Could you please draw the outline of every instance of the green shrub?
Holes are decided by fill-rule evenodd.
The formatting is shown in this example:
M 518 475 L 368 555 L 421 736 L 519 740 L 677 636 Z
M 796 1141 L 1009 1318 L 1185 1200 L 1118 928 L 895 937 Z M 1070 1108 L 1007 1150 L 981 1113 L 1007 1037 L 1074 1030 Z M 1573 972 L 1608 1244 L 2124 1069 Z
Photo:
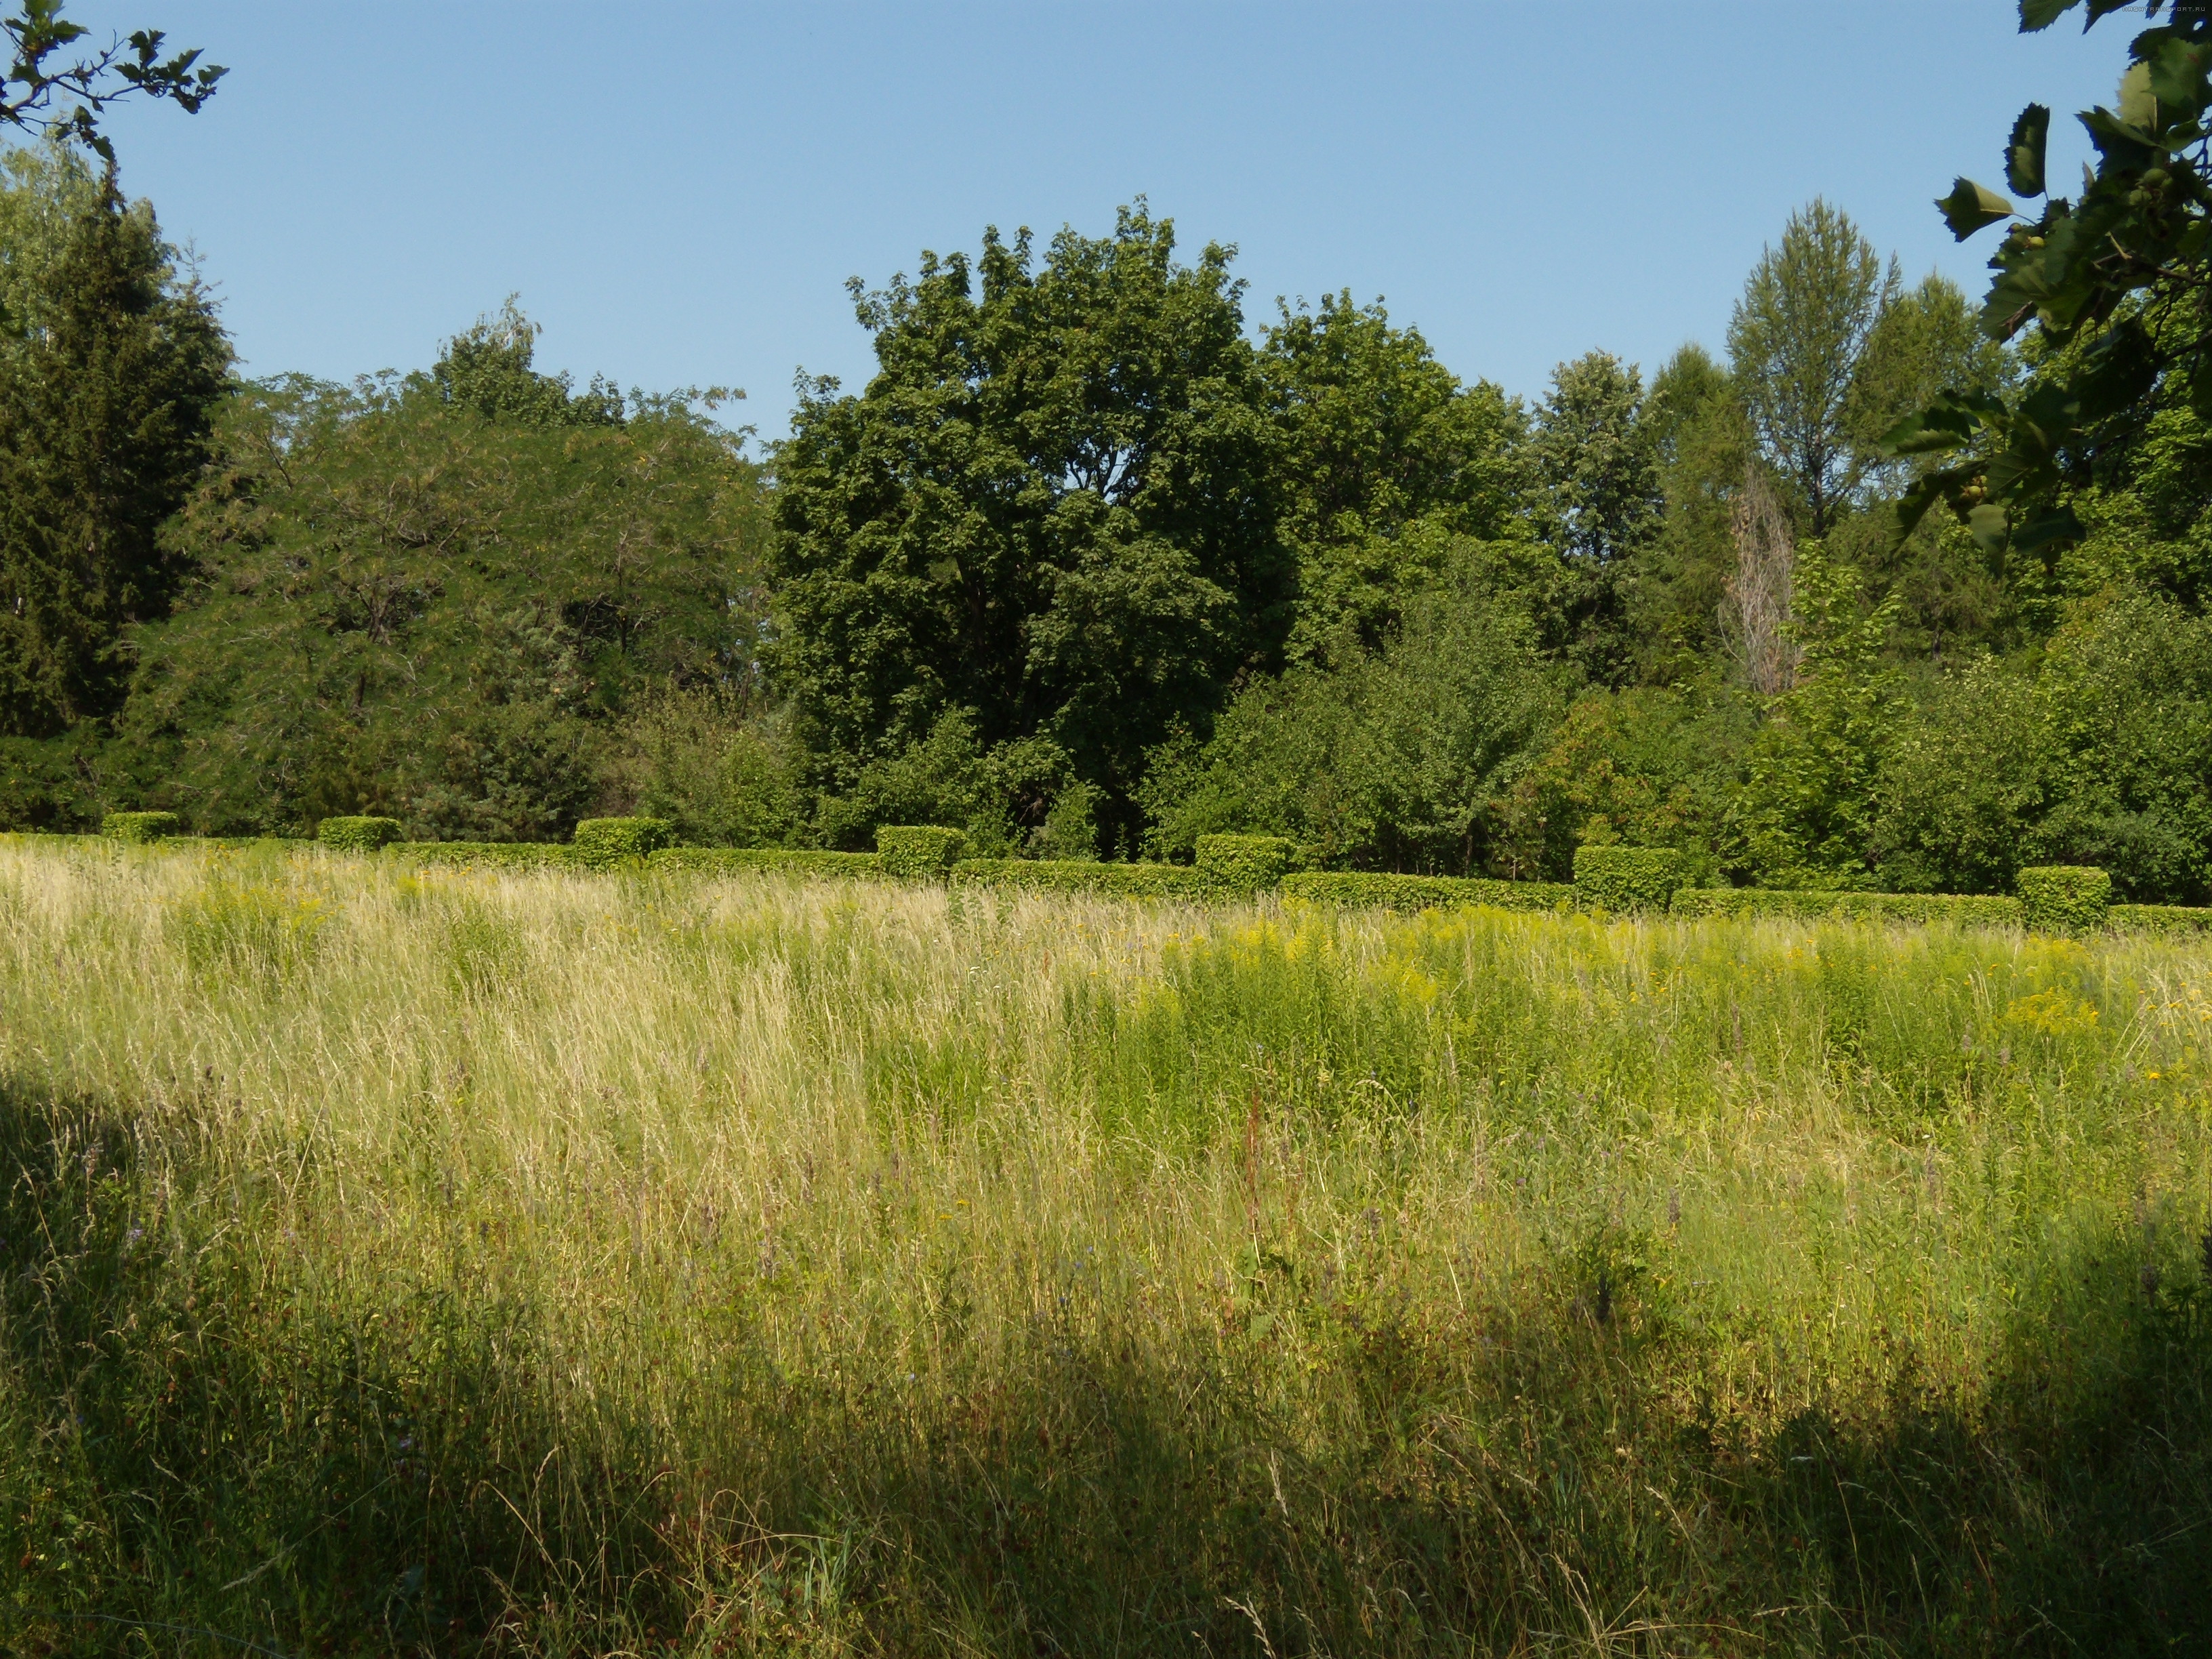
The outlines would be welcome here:
M 2014 880 L 2028 925 L 2044 932 L 2072 934 L 2087 933 L 2103 927 L 2110 904 L 2112 884 L 2109 874 L 2100 867 L 2071 866 L 2048 866 L 2021 868 Z
M 1588 907 L 1618 911 L 1665 910 L 1687 879 L 1687 861 L 1683 853 L 1673 848 L 1651 848 L 1587 844 L 1577 848 L 1573 863 L 1574 883 L 1580 902 Z
M 2107 907 L 2106 925 L 2117 931 L 2159 934 L 2172 937 L 2191 937 L 2212 932 L 2212 908 L 2147 904 L 2118 903 Z
M 450 867 L 512 869 L 585 868 L 575 848 L 558 843 L 434 842 L 392 843 L 387 850 L 396 856 L 421 864 Z
M 1842 920 L 1893 921 L 1978 928 L 2018 927 L 2024 923 L 2021 901 L 2006 896 L 1966 896 L 1738 888 L 1683 888 L 1676 891 L 1669 908 L 1674 915 L 1686 916 L 1775 917 L 1802 921 Z
M 955 865 L 951 876 L 956 883 L 998 890 L 1103 894 L 1137 898 L 1202 900 L 1223 896 L 1220 883 L 1203 871 L 1164 863 L 1121 863 L 1069 860 L 970 860 Z
M 884 826 L 877 830 L 878 856 L 884 873 L 909 879 L 945 879 L 964 850 L 967 837 L 959 830 L 935 826 Z
M 1455 906 L 1477 905 L 1522 911 L 1565 909 L 1572 906 L 1577 894 L 1573 887 L 1562 884 L 1510 882 L 1475 878 L 1341 872 L 1308 872 L 1291 873 L 1281 881 L 1279 890 L 1285 897 L 1345 906 L 1408 911 Z
M 883 874 L 879 857 L 874 854 L 805 849 L 675 847 L 655 851 L 647 860 L 651 868 L 733 874 L 764 872 L 791 875 L 869 878 Z
M 144 844 L 177 835 L 180 830 L 178 814 L 167 811 L 143 811 L 136 812 L 110 812 L 102 819 L 101 836 L 124 842 Z
M 397 820 L 381 817 L 337 817 L 322 819 L 318 828 L 315 840 L 324 848 L 338 852 L 357 854 L 373 853 L 399 838 L 402 826 Z
M 672 826 L 665 820 L 653 817 L 634 817 L 586 819 L 578 822 L 572 839 L 576 860 L 586 867 L 598 869 L 611 868 L 628 861 L 639 860 L 673 842 Z
M 1296 844 L 1285 836 L 1224 835 L 1200 836 L 1195 842 L 1196 867 L 1225 890 L 1247 892 L 1275 886 L 1290 871 Z

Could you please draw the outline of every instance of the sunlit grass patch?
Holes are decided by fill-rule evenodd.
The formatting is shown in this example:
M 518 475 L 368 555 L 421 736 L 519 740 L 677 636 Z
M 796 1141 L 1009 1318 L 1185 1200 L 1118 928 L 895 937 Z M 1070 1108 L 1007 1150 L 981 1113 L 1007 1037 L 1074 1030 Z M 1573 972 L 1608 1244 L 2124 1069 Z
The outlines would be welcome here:
M 302 851 L 238 860 L 0 849 L 1 1635 L 87 1652 L 113 1650 L 92 1611 L 318 1650 L 471 1652 L 1779 1652 L 2146 1646 L 2206 1613 L 2206 1060 L 2212 957 L 2187 945 L 1785 922 L 1614 921 L 1468 909 L 1394 918 L 1271 902 L 1218 908 L 740 877 L 392 870 Z

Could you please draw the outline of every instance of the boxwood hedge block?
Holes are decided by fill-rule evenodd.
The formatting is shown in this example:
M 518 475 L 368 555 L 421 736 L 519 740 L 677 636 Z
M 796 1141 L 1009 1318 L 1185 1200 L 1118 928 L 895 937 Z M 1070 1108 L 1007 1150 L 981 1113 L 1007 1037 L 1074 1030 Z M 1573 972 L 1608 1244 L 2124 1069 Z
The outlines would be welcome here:
M 319 822 L 315 840 L 323 847 L 334 851 L 354 854 L 373 853 L 399 838 L 403 828 L 398 820 L 385 817 L 359 816 L 328 817 Z
M 787 875 L 866 878 L 882 874 L 878 856 L 873 854 L 799 849 L 671 847 L 654 852 L 647 860 L 649 868 L 732 874 L 767 872 Z
M 1221 896 L 1221 889 L 1214 878 L 1200 870 L 1160 863 L 1122 863 L 1085 860 L 1033 860 L 1004 859 L 964 860 L 953 866 L 951 878 L 958 884 L 997 890 L 1096 894 L 1135 898 L 1200 901 Z
M 1410 911 L 1458 906 L 1480 906 L 1523 911 L 1560 911 L 1573 907 L 1577 890 L 1562 884 L 1506 882 L 1489 879 L 1347 872 L 1303 872 L 1284 877 L 1279 890 L 1284 897 L 1343 906 Z
M 2212 908 L 2146 904 L 2117 903 L 2108 906 L 2106 925 L 2117 931 L 2187 938 L 2212 933 Z
M 583 868 L 574 847 L 562 844 L 523 842 L 493 843 L 439 842 L 392 843 L 387 850 L 394 856 L 421 864 L 456 868 L 523 870 Z
M 2103 927 L 2110 905 L 2112 884 L 2108 873 L 2098 867 L 2055 866 L 2022 868 L 2014 883 L 2029 926 L 2043 932 L 2077 934 Z
M 1247 892 L 1274 886 L 1290 872 L 1296 846 L 1289 838 L 1266 836 L 1214 835 L 1199 836 L 1196 844 L 1195 867 L 1230 892 Z
M 576 860 L 587 868 L 609 868 L 628 861 L 639 860 L 673 843 L 673 825 L 655 817 L 633 817 L 587 819 L 578 822 L 572 839 Z
M 2019 927 L 2023 919 L 2021 901 L 2006 896 L 1968 896 L 1725 888 L 1686 888 L 1677 890 L 1670 907 L 1674 915 L 1690 917 L 1767 917 L 1801 921 L 1844 920 L 1947 925 L 1965 928 Z
M 1678 849 L 1584 845 L 1577 850 L 1574 863 L 1574 883 L 1579 902 L 1587 907 L 1617 911 L 1664 910 L 1688 880 L 1687 860 Z
M 934 826 L 882 826 L 877 830 L 878 856 L 884 873 L 908 879 L 935 880 L 946 878 L 965 847 L 965 836 L 959 830 Z
M 179 820 L 177 814 L 167 811 L 109 812 L 103 817 L 101 834 L 107 838 L 131 843 L 149 843 L 179 834 Z

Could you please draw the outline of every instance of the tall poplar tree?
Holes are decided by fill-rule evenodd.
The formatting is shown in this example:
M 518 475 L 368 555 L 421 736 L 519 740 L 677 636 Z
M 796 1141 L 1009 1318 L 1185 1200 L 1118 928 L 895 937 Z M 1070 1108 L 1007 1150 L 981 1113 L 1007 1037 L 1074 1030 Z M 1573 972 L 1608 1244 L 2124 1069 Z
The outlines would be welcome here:
M 1886 270 L 1876 251 L 1845 215 L 1818 199 L 1790 218 L 1778 246 L 1765 251 L 1732 314 L 1727 339 L 1734 376 L 1760 447 L 1771 465 L 1794 489 L 1812 535 L 1826 534 L 1860 484 L 1867 458 L 1852 442 L 1855 380 L 1875 327 L 1898 297 L 1902 284 L 1893 259 Z

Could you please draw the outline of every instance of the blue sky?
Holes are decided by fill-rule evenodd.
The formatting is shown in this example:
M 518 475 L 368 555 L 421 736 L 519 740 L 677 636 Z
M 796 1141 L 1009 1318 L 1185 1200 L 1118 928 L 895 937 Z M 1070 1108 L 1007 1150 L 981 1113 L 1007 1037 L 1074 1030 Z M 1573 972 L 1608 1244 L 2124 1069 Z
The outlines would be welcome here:
M 154 23 L 233 69 L 221 94 L 197 118 L 155 107 L 113 118 L 128 191 L 153 198 L 172 236 L 195 246 L 250 374 L 298 369 L 329 377 L 428 363 L 439 342 L 514 291 L 544 329 L 540 364 L 654 388 L 724 382 L 750 392 L 735 417 L 780 434 L 798 368 L 863 383 L 872 359 L 842 284 L 913 270 L 919 249 L 973 248 L 984 225 L 1107 231 L 1117 205 L 1143 193 L 1192 248 L 1211 239 L 1237 244 L 1255 327 L 1275 301 L 1348 288 L 1422 331 L 1453 370 L 1538 396 L 1555 363 L 1598 346 L 1652 367 L 1687 339 L 1718 347 L 1745 272 L 1796 205 L 1825 195 L 1916 276 L 1941 268 L 1978 293 L 1986 245 L 1954 246 L 1929 204 L 1962 170 L 2000 185 L 1998 151 L 2019 106 L 2035 98 L 2065 113 L 2112 98 L 2132 18 L 2018 37 L 2013 0 L 1500 0 L 1449 6 L 828 4 L 188 3 L 186 0 L 102 0 L 69 9 L 102 33 Z M 2079 129 L 2054 126 L 2053 177 L 2078 174 Z

